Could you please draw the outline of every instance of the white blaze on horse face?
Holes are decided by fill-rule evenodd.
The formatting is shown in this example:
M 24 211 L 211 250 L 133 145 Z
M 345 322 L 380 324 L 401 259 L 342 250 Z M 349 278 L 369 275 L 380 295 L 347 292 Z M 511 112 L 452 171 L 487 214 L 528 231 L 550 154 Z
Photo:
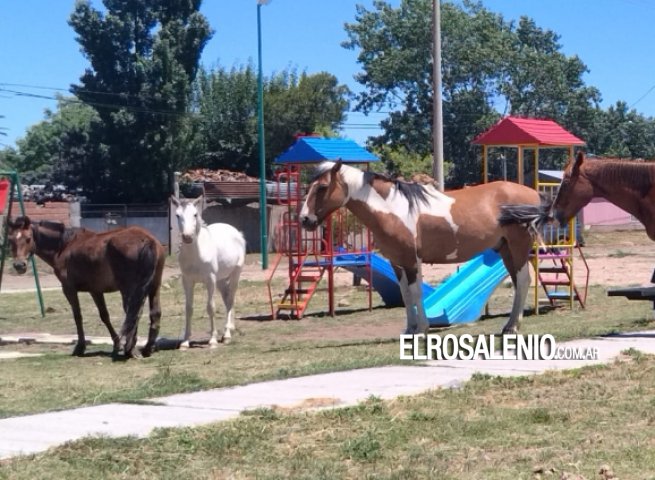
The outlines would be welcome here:
M 176 209 L 176 213 L 180 233 L 183 239 L 193 239 L 193 238 L 197 232 L 197 225 L 198 221 L 197 219 L 198 211 L 192 203 L 188 203 L 180 206 Z
M 300 214 L 300 218 L 305 217 L 309 215 L 309 212 L 308 201 L 313 191 L 316 187 L 316 183 L 314 183 L 310 188 L 307 194 L 304 202 L 301 209 Z

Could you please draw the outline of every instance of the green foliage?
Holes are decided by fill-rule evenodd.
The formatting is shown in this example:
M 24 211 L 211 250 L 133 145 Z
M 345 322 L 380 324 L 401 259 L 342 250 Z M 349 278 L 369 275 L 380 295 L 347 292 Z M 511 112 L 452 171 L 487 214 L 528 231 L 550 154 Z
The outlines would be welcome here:
M 19 152 L 15 154 L 13 164 L 21 174 L 24 183 L 36 183 L 40 184 L 55 183 L 64 183 L 70 188 L 86 186 L 96 178 L 93 159 L 94 146 L 90 140 L 92 124 L 98 120 L 95 110 L 73 98 L 59 97 L 57 111 L 46 111 L 45 120 L 32 127 L 24 138 L 17 141 Z
M 479 2 L 465 1 L 460 4 L 442 2 L 442 66 L 444 134 L 444 156 L 453 163 L 448 180 L 452 186 L 480 181 L 479 148 L 471 145 L 470 141 L 500 118 L 500 113 L 553 119 L 588 142 L 589 149 L 598 154 L 629 156 L 653 156 L 654 135 L 653 120 L 628 111 L 623 103 L 605 113 L 599 108 L 600 94 L 596 88 L 585 85 L 583 78 L 588 69 L 579 57 L 562 54 L 558 34 L 539 27 L 532 18 L 522 17 L 517 25 L 484 8 Z M 363 70 L 355 78 L 365 89 L 356 96 L 355 109 L 365 113 L 376 110 L 391 110 L 388 119 L 382 122 L 384 132 L 370 141 L 373 146 L 388 146 L 393 150 L 403 149 L 421 158 L 432 152 L 432 0 L 402 0 L 397 8 L 381 0 L 369 10 L 359 5 L 354 22 L 346 25 L 347 40 L 342 46 L 358 51 L 358 61 Z M 388 161 L 394 171 L 424 168 L 423 172 L 430 172 L 427 164 L 417 163 L 408 156 L 407 167 Z M 543 152 L 544 165 L 560 167 L 564 157 L 556 153 Z
M 201 71 L 194 86 L 194 109 L 198 114 L 194 147 L 193 166 L 237 170 L 258 176 L 257 97 L 257 75 L 252 65 L 230 69 L 218 68 L 210 72 Z M 348 88 L 339 84 L 333 75 L 323 72 L 310 75 L 305 73 L 297 74 L 295 70 L 286 70 L 264 80 L 264 112 L 266 159 L 269 172 L 272 161 L 293 143 L 295 135 L 320 132 L 332 135 L 343 121 L 348 104 L 346 98 Z
M 0 169 L 5 170 L 15 170 L 17 162 L 19 161 L 19 157 L 18 153 L 15 149 L 10 147 L 6 147 L 0 151 Z
M 645 117 L 634 110 L 630 110 L 626 103 L 619 100 L 615 105 L 609 107 L 607 111 L 598 112 L 598 127 L 594 137 L 594 153 L 613 157 L 628 158 L 655 158 L 655 119 Z
M 342 447 L 342 452 L 345 457 L 352 460 L 368 462 L 373 461 L 381 457 L 381 449 L 382 445 L 378 439 L 380 435 L 376 432 L 368 431 L 357 437 L 347 440 Z
M 158 202 L 169 194 L 173 172 L 184 158 L 190 133 L 188 111 L 192 82 L 196 75 L 201 52 L 212 33 L 206 18 L 199 11 L 201 0 L 186 0 L 178 2 L 163 2 L 159 0 L 104 0 L 105 12 L 93 8 L 87 0 L 79 0 L 68 22 L 78 35 L 77 40 L 91 65 L 72 89 L 76 96 L 96 110 L 99 119 L 91 127 L 90 142 L 97 147 L 92 158 L 98 182 L 86 186 L 92 201 Z
M 373 149 L 375 154 L 379 156 L 381 160 L 380 164 L 371 164 L 375 168 L 381 168 L 392 174 L 400 176 L 406 179 L 411 179 L 416 172 L 431 172 L 432 169 L 433 157 L 431 153 L 421 154 L 413 152 L 402 146 L 395 148 L 389 145 L 383 145 Z M 446 176 L 452 167 L 452 163 L 446 161 L 444 165 Z

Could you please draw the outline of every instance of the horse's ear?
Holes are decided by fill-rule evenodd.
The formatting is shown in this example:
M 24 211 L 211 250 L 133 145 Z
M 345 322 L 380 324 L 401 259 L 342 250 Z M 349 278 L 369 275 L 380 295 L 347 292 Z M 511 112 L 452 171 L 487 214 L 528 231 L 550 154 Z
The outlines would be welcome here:
M 198 209 L 203 205 L 204 199 L 204 195 L 201 195 L 192 202 L 194 206 Z
M 342 160 L 340 159 L 335 162 L 335 163 L 331 169 L 330 174 L 330 188 L 333 189 L 336 187 L 337 174 L 340 170 L 342 165 Z
M 581 149 L 577 154 L 573 165 L 573 173 L 578 173 L 584 162 L 584 153 Z
M 180 206 L 180 202 L 178 198 L 173 195 L 171 195 L 170 200 L 171 202 L 176 208 Z
M 31 219 L 27 216 L 21 216 L 16 219 L 15 224 L 17 228 L 25 229 L 30 228 L 31 224 Z

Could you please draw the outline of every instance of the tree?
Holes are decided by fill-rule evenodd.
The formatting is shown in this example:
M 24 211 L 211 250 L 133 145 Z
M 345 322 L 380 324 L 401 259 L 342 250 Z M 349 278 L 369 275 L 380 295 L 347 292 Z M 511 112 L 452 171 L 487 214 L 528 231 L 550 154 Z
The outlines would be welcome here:
M 593 141 L 589 142 L 590 151 L 598 155 L 623 158 L 643 158 L 650 159 L 655 158 L 655 119 L 647 118 L 637 113 L 634 109 L 630 110 L 627 104 L 621 100 L 614 105 L 609 107 L 607 111 L 599 112 L 596 134 L 592 137 Z
M 199 11 L 201 0 L 181 0 L 174 2 L 162 0 L 104 0 L 105 12 L 92 8 L 88 0 L 78 0 L 69 21 L 78 36 L 77 40 L 91 65 L 73 88 L 74 94 L 97 111 L 99 121 L 92 123 L 91 143 L 98 146 L 93 155 L 97 180 L 87 193 L 94 202 L 162 202 L 171 190 L 173 172 L 184 159 L 185 147 L 190 135 L 188 112 L 192 82 L 196 74 L 201 53 L 212 33 L 206 18 Z
M 16 168 L 15 166 L 18 160 L 18 152 L 14 148 L 10 147 L 4 147 L 0 152 L 0 170 L 15 170 Z
M 26 183 L 62 183 L 73 189 L 91 184 L 95 181 L 96 175 L 93 159 L 94 146 L 89 139 L 93 122 L 98 120 L 95 110 L 74 98 L 58 97 L 58 108 L 54 111 L 47 110 L 43 121 L 30 128 L 25 137 L 17 140 L 18 153 L 16 153 L 13 162 L 15 168 L 20 171 Z
M 518 26 L 505 21 L 502 16 L 486 10 L 481 4 L 465 0 L 461 5 L 442 3 L 444 149 L 445 158 L 454 164 L 449 178 L 451 185 L 480 181 L 479 150 L 471 145 L 472 139 L 499 119 L 498 105 L 506 105 L 505 113 L 547 116 L 562 123 L 576 133 L 589 126 L 599 99 L 598 90 L 585 86 L 581 77 L 587 67 L 576 57 L 568 58 L 561 53 L 557 35 L 550 31 L 540 29 L 528 18 L 521 19 Z M 431 153 L 432 111 L 432 71 L 431 0 L 402 0 L 398 8 L 394 8 L 384 1 L 378 0 L 371 11 L 358 5 L 355 22 L 346 25 L 348 40 L 342 45 L 346 48 L 359 50 L 358 60 L 363 70 L 355 78 L 365 88 L 357 97 L 355 109 L 366 113 L 373 110 L 390 109 L 389 118 L 382 125 L 385 133 L 371 140 L 373 145 L 401 146 L 420 155 Z
M 345 120 L 345 112 L 349 107 L 347 96 L 350 90 L 344 85 L 340 85 L 336 77 L 326 72 L 321 72 L 309 75 L 304 72 L 299 75 L 293 70 L 273 75 L 266 83 L 264 97 L 266 158 L 269 164 L 292 144 L 297 135 L 329 131 L 335 132 Z
M 193 166 L 231 169 L 257 176 L 259 163 L 257 129 L 257 75 L 252 65 L 227 70 L 221 67 L 211 72 L 201 71 L 194 89 L 194 110 L 197 114 Z M 340 85 L 333 75 L 323 72 L 315 74 L 298 74 L 293 70 L 286 70 L 264 80 L 265 143 L 267 164 L 269 172 L 274 159 L 291 145 L 296 135 L 317 132 L 334 131 L 343 123 L 348 106 L 347 87 Z

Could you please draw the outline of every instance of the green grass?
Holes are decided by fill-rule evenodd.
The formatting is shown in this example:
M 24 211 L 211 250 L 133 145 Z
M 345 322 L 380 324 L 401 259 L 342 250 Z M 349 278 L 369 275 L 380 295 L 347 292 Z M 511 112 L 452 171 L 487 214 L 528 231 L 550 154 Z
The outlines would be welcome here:
M 551 472 L 553 478 L 565 478 L 575 473 L 585 479 L 610 478 L 597 476 L 600 468 L 607 465 L 620 479 L 655 478 L 655 445 L 652 434 L 655 417 L 655 358 L 628 356 L 613 364 L 519 378 L 477 376 L 459 389 L 444 389 L 386 402 L 374 397 L 355 407 L 315 412 L 295 412 L 261 408 L 235 420 L 198 428 L 161 429 L 146 439 L 85 439 L 56 448 L 46 453 L 13 460 L 0 464 L 0 479 L 64 478 L 121 478 L 279 479 L 283 478 L 306 479 L 366 478 L 377 479 L 534 479 L 536 472 Z
M 71 357 L 72 346 L 11 345 L 0 348 L 45 353 L 45 356 L 2 361 L 3 373 L 0 377 L 0 418 L 4 417 L 119 401 L 136 402 L 155 396 L 333 371 L 402 363 L 398 358 L 398 335 L 404 327 L 404 309 L 376 307 L 371 313 L 366 310 L 366 294 L 351 287 L 337 288 L 337 299 L 347 298 L 351 305 L 333 318 L 324 314 L 325 292 L 313 301 L 309 316 L 301 320 L 263 320 L 270 317 L 263 283 L 244 280 L 239 288 L 237 308 L 237 331 L 231 345 L 215 349 L 193 348 L 188 351 L 163 350 L 142 361 L 113 362 L 110 357 L 110 346 L 87 346 L 87 356 L 81 358 Z M 522 333 L 551 333 L 560 341 L 587 336 L 648 328 L 652 324 L 650 304 L 606 297 L 604 288 L 592 287 L 587 310 L 560 308 L 538 316 L 528 315 L 520 328 Z M 47 291 L 44 298 L 51 311 L 44 320 L 40 317 L 32 294 L 1 295 L 0 333 L 46 331 L 52 333 L 74 333 L 74 328 L 66 302 L 60 291 Z M 492 334 L 500 333 L 510 306 L 512 289 L 500 287 L 492 299 L 489 319 L 448 329 L 451 333 Z M 183 329 L 184 294 L 175 279 L 163 291 L 162 336 L 178 339 Z M 88 295 L 81 295 L 87 333 L 106 335 L 104 327 L 99 321 L 93 304 Z M 204 292 L 197 287 L 194 332 L 203 338 L 208 327 L 204 306 Z M 110 295 L 108 304 L 116 325 L 122 321 L 120 304 L 117 295 Z M 141 319 L 141 330 L 145 332 L 146 316 Z M 280 291 L 285 287 L 280 284 L 275 287 Z M 219 322 L 223 318 L 220 304 Z
M 625 350 L 623 361 L 611 365 L 523 378 L 499 378 L 480 374 L 459 390 L 438 390 L 424 395 L 387 402 L 374 398 L 357 407 L 314 413 L 259 409 L 232 421 L 201 428 L 160 430 L 148 439 L 88 439 L 63 446 L 42 455 L 0 463 L 0 478 L 256 478 L 503 479 L 538 478 L 534 472 L 549 472 L 555 479 L 567 472 L 592 480 L 602 465 L 609 464 L 619 478 L 655 478 L 655 446 L 650 435 L 655 421 L 655 360 L 639 351 Z M 117 401 L 140 403 L 157 396 L 332 371 L 401 363 L 398 357 L 398 335 L 404 327 L 404 309 L 375 307 L 371 313 L 366 310 L 366 296 L 361 288 L 338 287 L 335 298 L 348 300 L 335 318 L 327 316 L 325 291 L 319 292 L 304 320 L 271 320 L 264 282 L 242 280 L 237 298 L 237 329 L 232 344 L 215 349 L 163 350 L 142 361 L 112 362 L 109 346 L 89 346 L 85 358 L 70 357 L 72 346 L 8 345 L 0 349 L 44 353 L 39 357 L 0 361 L 0 418 Z M 527 313 L 520 333 L 552 333 L 559 341 L 618 332 L 653 328 L 651 304 L 607 296 L 605 287 L 592 286 L 586 309 L 563 307 L 538 316 Z M 44 293 L 49 314 L 42 320 L 33 294 L 0 294 L 0 334 L 35 331 L 71 334 L 75 332 L 68 305 L 58 289 Z M 448 329 L 448 333 L 499 334 L 510 310 L 512 289 L 502 287 L 496 290 L 489 307 L 491 315 L 477 322 Z M 178 339 L 183 329 L 184 295 L 176 279 L 163 288 L 162 336 Z M 107 335 L 87 294 L 80 297 L 88 335 Z M 197 287 L 194 332 L 198 338 L 207 337 L 204 291 Z M 115 326 L 121 326 L 122 312 L 118 295 L 109 295 L 108 304 Z M 281 278 L 275 281 L 274 291 L 281 292 L 286 286 Z M 146 332 L 147 316 L 141 317 L 141 333 Z M 219 323 L 222 327 L 223 309 L 219 302 Z

